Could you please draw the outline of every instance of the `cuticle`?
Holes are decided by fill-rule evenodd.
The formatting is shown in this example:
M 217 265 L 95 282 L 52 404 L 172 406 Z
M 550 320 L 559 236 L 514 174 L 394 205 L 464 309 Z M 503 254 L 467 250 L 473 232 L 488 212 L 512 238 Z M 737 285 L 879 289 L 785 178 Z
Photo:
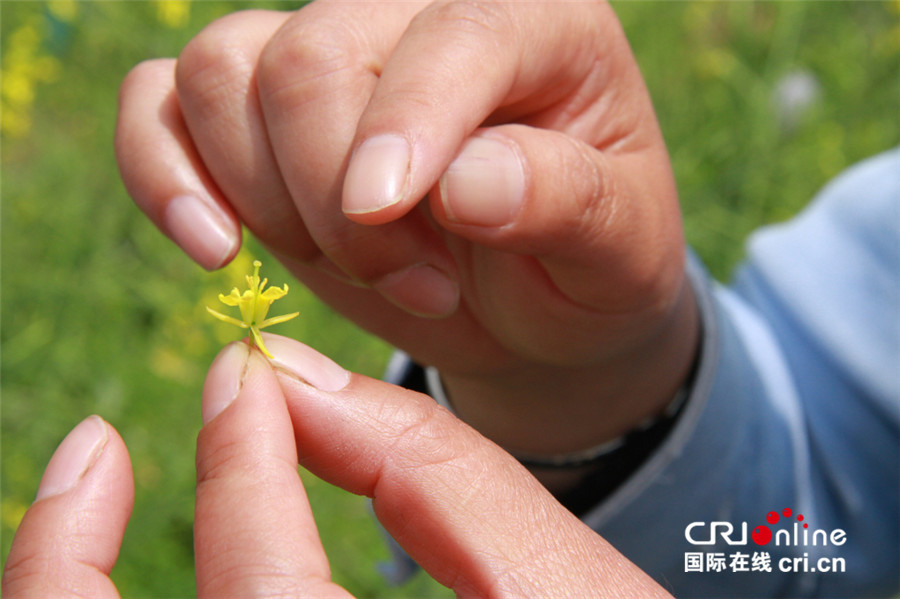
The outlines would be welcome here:
M 232 400 L 236 399 L 242 390 L 249 375 L 250 365 L 250 361 L 253 350 L 249 343 L 243 343 L 246 346 L 247 352 L 243 367 L 240 374 L 236 391 Z
M 295 372 L 275 363 L 270 362 L 271 367 L 276 373 L 276 375 L 283 375 L 297 382 L 314 389 L 319 389 L 306 379 Z
M 102 438 L 100 443 L 95 446 L 89 459 L 85 467 L 79 475 L 79 479 L 83 478 L 84 476 L 100 458 L 109 442 L 110 437 L 109 430 L 109 426 L 103 418 L 97 415 L 92 415 L 100 425 L 102 429 Z

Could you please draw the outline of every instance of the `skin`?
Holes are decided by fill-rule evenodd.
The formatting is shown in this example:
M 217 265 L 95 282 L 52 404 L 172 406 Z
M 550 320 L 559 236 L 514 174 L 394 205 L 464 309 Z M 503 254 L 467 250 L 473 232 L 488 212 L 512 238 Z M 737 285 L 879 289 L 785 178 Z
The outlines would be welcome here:
M 210 369 L 203 392 L 203 427 L 198 438 L 195 522 L 195 556 L 199 597 L 311 596 L 344 598 L 350 594 L 330 581 L 330 570 L 297 469 L 298 462 L 324 479 L 353 492 L 368 495 L 381 522 L 426 570 L 461 596 L 642 597 L 668 596 L 658 585 L 555 501 L 545 488 L 504 451 L 422 395 L 346 371 L 298 342 L 266 333 L 266 342 L 274 354 L 272 362 L 246 343 L 233 343 L 223 350 Z M 113 427 L 94 415 L 76 428 L 50 461 L 36 501 L 27 512 L 14 539 L 2 579 L 4 597 L 68 596 L 117 597 L 110 577 L 134 498 L 131 467 L 125 446 Z M 78 448 L 70 440 L 93 427 L 96 441 L 86 467 L 77 460 Z
M 666 404 L 684 380 L 697 349 L 697 306 L 684 276 L 684 246 L 677 196 L 666 150 L 644 83 L 613 10 L 605 3 L 342 3 L 321 1 L 293 13 L 253 11 L 229 15 L 209 25 L 175 58 L 138 64 L 122 85 L 116 147 L 123 178 L 136 202 L 158 226 L 206 268 L 217 268 L 234 256 L 240 242 L 238 223 L 244 223 L 302 282 L 338 311 L 426 364 L 437 366 L 459 417 L 508 450 L 539 454 L 581 450 L 622 434 Z M 199 200 L 214 217 L 219 238 L 197 224 L 187 225 L 172 200 L 186 195 Z M 409 152 L 366 151 L 368 140 L 404 141 Z M 481 140 L 481 156 L 499 168 L 478 169 L 471 140 Z
M 656 596 L 664 591 L 558 503 L 544 485 L 560 491 L 574 480 L 538 481 L 504 450 L 549 454 L 581 449 L 617 436 L 665 405 L 684 380 L 697 350 L 697 310 L 684 274 L 684 243 L 670 162 L 642 79 L 614 13 L 606 3 L 339 3 L 321 0 L 294 13 L 252 11 L 230 15 L 210 24 L 175 58 L 139 64 L 122 83 L 116 150 L 124 182 L 135 201 L 158 227 L 207 269 L 221 267 L 238 251 L 243 223 L 306 285 L 347 317 L 439 370 L 460 421 L 426 397 L 344 371 L 296 342 L 265 335 L 274 367 L 245 346 L 231 345 L 212 366 L 204 392 L 204 428 L 198 440 L 196 538 L 198 589 L 201 595 L 344 595 L 333 583 L 295 468 L 298 462 L 327 481 L 372 498 L 379 520 L 427 571 L 462 596 Z M 127 451 L 112 426 L 93 419 L 73 439 L 96 427 L 98 441 L 85 467 L 78 467 L 76 444 L 64 442 L 15 538 L 2 583 L 5 596 L 115 595 L 109 576 L 134 496 Z

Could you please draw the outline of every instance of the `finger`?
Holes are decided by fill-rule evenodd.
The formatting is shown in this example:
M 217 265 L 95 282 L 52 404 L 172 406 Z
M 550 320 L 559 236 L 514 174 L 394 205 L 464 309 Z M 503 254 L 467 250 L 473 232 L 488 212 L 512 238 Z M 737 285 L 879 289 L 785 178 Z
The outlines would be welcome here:
M 121 86 L 115 140 L 116 156 L 125 186 L 136 203 L 155 224 L 201 266 L 208 269 L 221 267 L 233 258 L 240 246 L 241 236 L 239 222 L 204 166 L 192 143 L 184 123 L 175 93 L 173 60 L 155 60 L 141 63 L 130 72 Z
M 651 148 L 639 156 L 621 156 L 600 151 L 563 133 L 516 125 L 507 125 L 482 130 L 468 140 L 440 180 L 439 191 L 432 196 L 432 209 L 442 227 L 471 241 L 504 252 L 534 256 L 547 274 L 546 280 L 572 302 L 589 309 L 602 312 L 638 311 L 645 307 L 667 310 L 680 287 L 684 269 L 682 228 L 674 180 L 668 167 L 664 156 L 653 157 Z M 514 293 L 522 293 L 522 287 L 512 287 Z
M 312 262 L 321 254 L 310 238 L 279 172 L 262 116 L 256 82 L 256 66 L 265 44 L 289 17 L 288 13 L 254 10 L 234 13 L 215 21 L 189 42 L 177 59 L 176 82 L 179 104 L 192 140 L 211 175 L 245 224 L 274 251 Z
M 366 3 L 344 4 L 313 3 L 303 8 L 279 30 L 260 57 L 258 80 L 263 114 L 281 172 L 307 228 L 324 254 L 354 281 L 370 286 L 396 305 L 413 314 L 442 317 L 455 311 L 459 300 L 458 277 L 454 262 L 424 212 L 410 212 L 403 222 L 393 223 L 375 231 L 347 220 L 340 207 L 344 170 L 357 122 L 377 82 L 380 68 L 418 5 L 411 3 Z
M 344 591 L 330 582 L 330 570 L 297 469 L 297 457 L 294 437 L 283 394 L 274 374 L 261 354 L 244 343 L 233 343 L 223 350 L 212 365 L 203 389 L 203 417 L 205 424 L 198 438 L 195 522 L 195 546 L 198 595 L 211 597 L 302 596 L 347 596 Z
M 130 461 L 124 444 L 116 431 L 96 415 L 83 421 L 70 432 L 53 455 L 41 481 L 36 500 L 24 517 L 15 536 L 4 571 L 2 588 L 4 596 L 91 597 L 119 597 L 109 575 L 117 558 L 125 528 L 133 506 L 134 488 Z
M 514 459 L 424 396 L 388 384 L 347 373 L 307 347 L 283 337 L 265 335 L 291 413 L 302 464 L 321 477 L 348 490 L 372 497 L 376 515 L 389 532 L 431 575 L 463 596 L 653 596 L 662 592 L 648 577 L 565 509 Z
M 465 140 L 486 119 L 505 121 L 522 118 L 530 124 L 577 134 L 593 145 L 609 144 L 633 133 L 634 119 L 622 119 L 619 108 L 610 108 L 610 103 L 596 103 L 602 93 L 628 100 L 627 111 L 637 114 L 649 106 L 625 40 L 611 9 L 604 3 L 479 3 L 462 0 L 432 4 L 415 18 L 391 55 L 370 100 L 359 120 L 343 192 L 343 210 L 354 220 L 371 224 L 388 222 L 405 213 L 430 190 Z
M 444 229 L 491 251 L 483 251 L 466 284 L 490 291 L 483 302 L 470 306 L 476 317 L 500 338 L 507 339 L 523 354 L 567 364 L 587 364 L 613 360 L 625 364 L 636 359 L 629 348 L 636 348 L 642 359 L 652 359 L 648 346 L 661 356 L 672 350 L 671 343 L 693 343 L 696 322 L 694 303 L 684 276 L 685 251 L 677 193 L 662 143 L 641 153 L 618 154 L 599 150 L 564 133 L 518 125 L 505 125 L 480 130 L 468 139 L 431 196 L 432 213 Z M 691 350 L 673 353 L 686 356 L 683 362 L 664 361 L 678 381 L 688 367 Z M 538 322 L 550 315 L 557 324 L 554 328 L 522 327 L 521 322 Z M 622 342 L 614 347 L 596 343 L 601 338 L 616 338 Z M 521 302 L 523 294 L 534 301 Z

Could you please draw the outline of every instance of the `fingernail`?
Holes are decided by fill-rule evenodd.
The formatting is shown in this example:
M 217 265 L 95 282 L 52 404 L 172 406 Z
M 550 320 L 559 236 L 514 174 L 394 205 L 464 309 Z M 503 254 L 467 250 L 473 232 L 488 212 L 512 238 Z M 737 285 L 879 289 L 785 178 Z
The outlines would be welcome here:
M 418 264 L 388 275 L 374 284 L 373 288 L 392 303 L 412 314 L 427 317 L 444 317 L 453 313 L 458 306 L 460 292 L 458 284 L 444 272 L 428 264 Z
M 443 208 L 449 221 L 462 224 L 491 227 L 501 226 L 512 222 L 522 204 L 525 190 L 525 177 L 521 161 L 513 149 L 501 141 L 482 137 L 473 137 L 466 142 L 461 151 L 441 178 L 439 183 Z
M 273 357 L 268 360 L 278 370 L 291 374 L 318 389 L 329 392 L 338 391 L 346 387 L 350 380 L 350 373 L 325 356 L 305 345 L 292 339 L 277 335 L 263 333 L 264 341 Z
M 108 434 L 105 422 L 99 416 L 90 416 L 77 425 L 65 438 L 54 453 L 45 471 L 38 489 L 35 501 L 60 494 L 74 487 L 96 461 L 108 441 Z
M 250 352 L 250 347 L 247 343 L 239 342 L 234 342 L 225 347 L 215 359 L 208 372 L 202 392 L 201 414 L 203 425 L 207 424 L 228 407 L 238 396 L 248 367 Z
M 180 195 L 170 200 L 164 215 L 165 225 L 175 242 L 190 256 L 205 268 L 211 270 L 221 267 L 232 254 L 240 242 L 240 234 L 234 223 L 224 214 L 218 206 L 192 195 Z
M 370 138 L 361 144 L 352 156 L 346 176 L 343 191 L 343 212 L 351 214 L 363 214 L 377 211 L 400 201 L 405 193 L 409 175 L 411 156 L 410 146 L 404 138 L 393 134 L 385 134 Z

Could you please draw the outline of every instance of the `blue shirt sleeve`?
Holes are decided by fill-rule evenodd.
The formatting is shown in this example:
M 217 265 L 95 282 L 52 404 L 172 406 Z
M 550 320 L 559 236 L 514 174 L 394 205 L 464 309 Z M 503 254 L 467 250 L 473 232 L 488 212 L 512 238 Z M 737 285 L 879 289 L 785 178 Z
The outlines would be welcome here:
M 695 258 L 688 269 L 701 309 L 704 332 L 697 378 L 689 403 L 666 442 L 622 487 L 585 517 L 586 522 L 678 596 L 891 596 L 900 592 L 900 152 L 899 148 L 858 165 L 827 186 L 801 215 L 785 224 L 764 228 L 750 239 L 747 258 L 730 289 L 712 282 Z M 766 544 L 765 537 L 762 526 L 774 535 Z M 766 520 L 773 511 L 778 522 Z

